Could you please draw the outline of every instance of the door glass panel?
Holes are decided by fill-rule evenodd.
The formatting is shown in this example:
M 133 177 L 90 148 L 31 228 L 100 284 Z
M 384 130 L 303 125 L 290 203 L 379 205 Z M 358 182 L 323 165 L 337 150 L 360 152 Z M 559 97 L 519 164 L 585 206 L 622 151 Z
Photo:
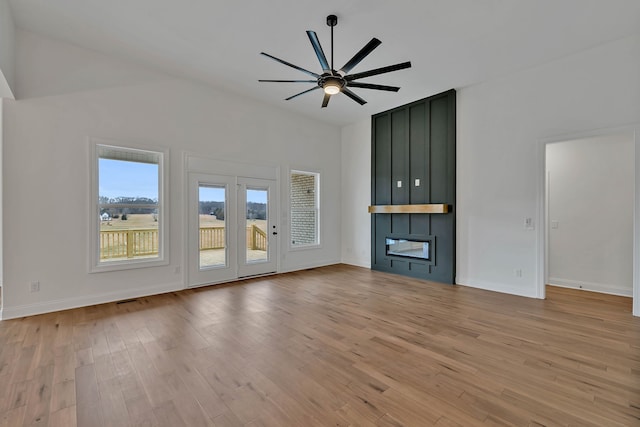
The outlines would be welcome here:
M 253 188 L 247 187 L 246 192 L 246 262 L 251 263 L 268 261 L 268 240 L 267 236 L 268 212 L 268 189 Z
M 201 270 L 213 267 L 225 266 L 227 265 L 225 216 L 227 211 L 226 206 L 226 186 L 201 185 L 199 187 L 199 266 Z

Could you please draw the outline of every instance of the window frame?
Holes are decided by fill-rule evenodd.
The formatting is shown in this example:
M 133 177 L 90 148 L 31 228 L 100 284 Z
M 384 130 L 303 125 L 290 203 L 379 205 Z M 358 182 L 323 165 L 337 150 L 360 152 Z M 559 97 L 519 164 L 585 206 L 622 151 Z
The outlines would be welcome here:
M 320 195 L 321 187 L 321 172 L 317 170 L 290 168 L 288 176 L 289 219 L 289 231 L 288 247 L 290 251 L 294 251 L 312 249 L 316 249 L 321 247 L 321 240 L 320 236 L 321 230 L 321 199 Z M 294 209 L 292 205 L 292 174 L 310 175 L 315 177 L 314 184 L 314 198 L 316 218 L 315 227 L 315 242 L 311 243 L 297 244 L 293 244 L 292 234 L 293 218 Z
M 169 213 L 168 204 L 169 196 L 168 192 L 169 172 L 169 152 L 167 148 L 143 146 L 135 144 L 127 144 L 96 138 L 89 138 L 89 163 L 90 167 L 89 204 L 88 214 L 89 218 L 88 247 L 88 273 L 94 273 L 160 266 L 165 266 L 169 264 Z M 158 257 L 120 260 L 116 261 L 100 262 L 100 227 L 99 178 L 99 163 L 101 147 L 132 153 L 150 153 L 158 156 L 158 238 L 159 242 L 158 249 Z

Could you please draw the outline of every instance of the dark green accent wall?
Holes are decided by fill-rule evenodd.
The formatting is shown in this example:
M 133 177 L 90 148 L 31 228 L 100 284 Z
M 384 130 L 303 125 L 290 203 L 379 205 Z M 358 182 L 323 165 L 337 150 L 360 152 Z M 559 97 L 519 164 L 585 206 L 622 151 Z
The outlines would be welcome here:
M 456 139 L 456 93 L 454 89 L 440 94 L 372 116 L 372 205 L 445 203 L 449 205 L 449 214 L 372 214 L 372 269 L 406 275 L 451 284 L 455 283 L 455 197 L 456 157 L 455 153 Z M 401 237 L 429 241 L 432 249 L 431 259 L 427 261 L 386 255 L 385 241 L 387 237 L 397 238 Z M 420 179 L 420 186 L 414 186 L 415 179 Z M 402 181 L 402 187 L 397 186 L 398 181 Z

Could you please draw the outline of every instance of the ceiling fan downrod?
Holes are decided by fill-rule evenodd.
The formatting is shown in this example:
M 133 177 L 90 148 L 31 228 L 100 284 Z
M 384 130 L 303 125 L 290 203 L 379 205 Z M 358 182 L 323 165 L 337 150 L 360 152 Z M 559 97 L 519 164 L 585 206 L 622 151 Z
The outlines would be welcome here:
M 336 15 L 328 15 L 327 18 L 327 25 L 331 27 L 331 69 L 332 75 L 334 72 L 334 33 L 333 28 L 337 25 L 338 19 Z

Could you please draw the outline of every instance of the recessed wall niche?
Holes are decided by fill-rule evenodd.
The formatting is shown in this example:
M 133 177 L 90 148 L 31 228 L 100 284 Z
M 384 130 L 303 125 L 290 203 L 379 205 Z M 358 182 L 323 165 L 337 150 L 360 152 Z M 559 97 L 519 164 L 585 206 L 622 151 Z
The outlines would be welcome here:
M 455 158 L 456 136 L 456 93 L 454 89 L 440 94 L 372 116 L 372 205 L 369 210 L 372 215 L 372 269 L 401 274 L 451 284 L 455 283 L 455 189 L 456 163 Z M 428 248 L 428 256 L 407 256 L 396 250 L 389 251 L 388 241 L 428 242 L 420 248 Z M 413 251 L 419 246 L 414 243 Z

